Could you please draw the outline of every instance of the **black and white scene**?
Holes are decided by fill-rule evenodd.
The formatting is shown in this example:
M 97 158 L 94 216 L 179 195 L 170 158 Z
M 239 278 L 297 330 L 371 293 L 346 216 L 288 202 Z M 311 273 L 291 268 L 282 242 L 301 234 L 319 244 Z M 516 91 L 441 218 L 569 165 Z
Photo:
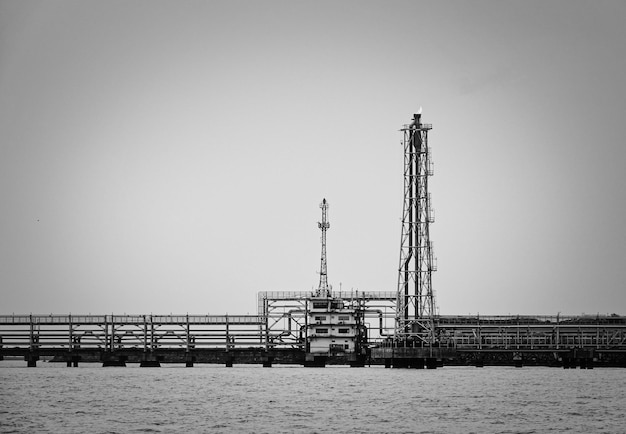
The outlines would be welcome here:
M 620 0 L 478 1 L 375 0 L 0 0 L 0 433 L 620 433 L 626 425 L 626 115 L 626 2 Z

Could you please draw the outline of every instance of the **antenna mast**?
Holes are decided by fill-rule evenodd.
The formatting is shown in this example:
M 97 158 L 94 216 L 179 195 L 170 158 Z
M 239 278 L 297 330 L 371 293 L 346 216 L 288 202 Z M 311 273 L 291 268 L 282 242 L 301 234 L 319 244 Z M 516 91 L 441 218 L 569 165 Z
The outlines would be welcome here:
M 316 292 L 316 296 L 321 297 L 330 297 L 330 289 L 327 278 L 327 267 L 326 244 L 326 231 L 330 228 L 330 224 L 327 219 L 328 215 L 328 203 L 324 197 L 320 207 L 322 210 L 322 221 L 317 223 L 322 232 L 321 243 L 322 243 L 321 254 L 321 258 L 320 279 L 319 286 Z
M 404 126 L 401 130 L 404 134 L 404 200 L 397 300 L 396 327 L 396 338 L 403 339 L 412 337 L 431 345 L 435 339 L 434 321 L 435 311 L 435 304 L 432 287 L 432 272 L 437 269 L 433 259 L 432 244 L 429 237 L 429 226 L 434 220 L 428 189 L 428 178 L 433 174 L 431 157 L 427 139 L 428 133 L 433 125 L 421 123 L 421 107 L 420 112 L 414 115 L 413 123 Z

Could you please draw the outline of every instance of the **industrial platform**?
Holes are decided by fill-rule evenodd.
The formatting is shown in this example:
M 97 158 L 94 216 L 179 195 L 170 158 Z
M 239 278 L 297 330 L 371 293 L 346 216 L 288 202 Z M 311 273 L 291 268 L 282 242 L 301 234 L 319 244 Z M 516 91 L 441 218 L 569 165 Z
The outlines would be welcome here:
M 397 290 L 388 292 L 333 291 L 328 279 L 327 248 L 327 232 L 330 228 L 328 201 L 324 198 L 320 205 L 322 213 L 318 227 L 322 233 L 319 284 L 315 291 L 259 292 L 257 315 L 0 315 L 0 357 L 20 356 L 33 368 L 42 356 L 74 366 L 84 362 L 98 362 L 106 366 L 122 366 L 128 363 L 138 363 L 146 367 L 159 366 L 163 363 L 184 363 L 190 367 L 197 363 L 219 363 L 229 367 L 239 363 L 259 363 L 268 368 L 277 363 L 318 367 L 339 363 L 357 367 L 376 364 L 399 368 L 435 368 L 451 364 L 481 366 L 493 365 L 530 366 L 537 365 L 588 368 L 626 366 L 626 317 L 614 315 L 575 316 L 443 316 L 438 314 L 433 289 L 432 274 L 438 269 L 429 232 L 434 217 L 428 185 L 434 170 L 427 136 L 433 125 L 422 123 L 421 110 L 402 128 L 404 155 L 404 197 Z

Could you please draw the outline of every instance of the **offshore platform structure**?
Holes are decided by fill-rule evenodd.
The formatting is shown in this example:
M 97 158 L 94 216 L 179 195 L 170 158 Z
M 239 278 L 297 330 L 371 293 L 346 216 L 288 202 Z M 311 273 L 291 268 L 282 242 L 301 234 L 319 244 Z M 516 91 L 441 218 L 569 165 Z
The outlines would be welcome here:
M 590 368 L 594 366 L 626 366 L 626 316 L 615 315 L 547 316 L 528 315 L 462 316 L 437 314 L 431 276 L 436 268 L 430 236 L 430 224 L 434 221 L 428 185 L 429 177 L 433 174 L 428 135 L 431 125 L 422 123 L 419 112 L 410 124 L 404 126 L 404 199 L 398 285 L 395 291 L 334 291 L 328 281 L 326 233 L 330 226 L 326 198 L 320 205 L 322 217 L 317 226 L 322 231 L 320 275 L 318 287 L 309 291 L 264 291 L 258 293 L 258 314 L 252 315 L 0 315 L 0 361 L 5 356 L 20 356 L 33 368 L 44 355 L 77 367 L 79 362 L 100 361 L 105 366 L 122 366 L 131 361 L 150 368 L 165 363 L 185 363 L 189 368 L 196 363 L 260 363 L 268 367 L 275 363 L 294 363 L 309 366 L 323 366 L 328 363 L 347 364 L 356 367 L 372 362 L 398 368 L 435 368 L 447 364 L 476 365 L 539 365 Z
M 329 202 L 324 198 L 320 204 L 321 212 L 321 220 L 316 224 L 321 231 L 321 255 L 318 287 L 311 291 L 259 292 L 259 315 L 266 319 L 265 329 L 268 337 L 265 344 L 270 352 L 273 347 L 290 346 L 301 349 L 304 354 L 304 366 L 323 366 L 327 363 L 346 363 L 352 366 L 363 366 L 369 354 L 369 345 L 372 339 L 385 339 L 393 335 L 394 327 L 396 296 L 395 291 L 382 292 L 346 291 L 333 291 L 328 279 L 327 248 L 327 232 L 330 227 L 328 216 Z
M 341 297 L 334 296 L 328 283 L 326 245 L 326 233 L 330 226 L 328 219 L 328 211 L 329 205 L 325 198 L 320 205 L 322 212 L 322 218 L 317 227 L 322 231 L 321 243 L 320 280 L 314 295 L 308 300 L 306 309 L 308 313 L 306 332 L 307 337 L 306 344 L 305 366 L 325 366 L 328 356 L 346 355 L 350 355 L 349 361 L 353 366 L 364 365 L 364 352 L 362 355 L 362 345 L 367 339 L 367 332 L 363 324 L 363 313 L 358 303 L 348 303 Z
M 421 345 L 432 346 L 435 341 L 435 303 L 432 284 L 432 274 L 436 267 L 430 235 L 430 224 L 434 222 L 434 215 L 431 205 L 431 198 L 428 189 L 428 179 L 433 173 L 433 167 L 428 139 L 428 132 L 433 125 L 421 123 L 421 107 L 419 112 L 415 114 L 412 122 L 401 129 L 404 134 L 403 140 L 404 152 L 404 197 L 400 257 L 398 280 L 395 338 L 400 341 L 415 340 Z

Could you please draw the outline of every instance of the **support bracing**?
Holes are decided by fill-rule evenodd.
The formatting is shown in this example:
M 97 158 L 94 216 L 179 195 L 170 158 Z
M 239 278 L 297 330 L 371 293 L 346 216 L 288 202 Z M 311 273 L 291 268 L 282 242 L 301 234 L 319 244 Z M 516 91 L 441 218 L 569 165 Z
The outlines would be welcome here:
M 432 245 L 429 232 L 430 224 L 434 221 L 428 189 L 428 180 L 432 173 L 432 163 L 428 141 L 428 132 L 433 126 L 421 123 L 421 114 L 415 114 L 413 122 L 403 127 L 404 163 L 404 199 L 397 298 L 396 337 L 401 340 L 412 339 L 417 340 L 424 344 L 432 345 L 435 340 L 434 320 L 435 312 L 435 304 L 432 286 L 432 273 L 435 269 Z
M 328 283 L 327 272 L 326 242 L 326 231 L 330 228 L 330 224 L 328 221 L 328 203 L 324 197 L 320 207 L 322 210 L 322 221 L 317 223 L 322 232 L 321 243 L 322 243 L 321 254 L 320 279 L 318 288 L 316 292 L 316 296 L 321 297 L 326 297 L 330 296 L 330 291 L 331 289 Z

